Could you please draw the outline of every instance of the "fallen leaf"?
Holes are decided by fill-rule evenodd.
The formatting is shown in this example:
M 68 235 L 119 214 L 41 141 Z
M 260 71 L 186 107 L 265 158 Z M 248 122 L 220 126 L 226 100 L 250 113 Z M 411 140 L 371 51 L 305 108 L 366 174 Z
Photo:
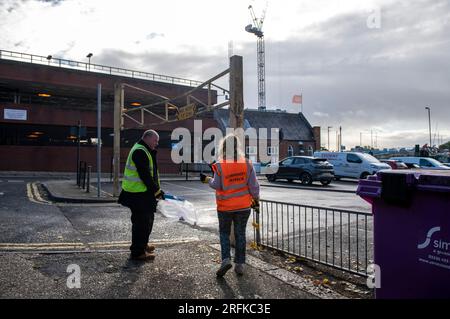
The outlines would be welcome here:
M 292 263 L 296 262 L 296 258 L 294 257 L 289 257 L 286 261 L 286 263 Z

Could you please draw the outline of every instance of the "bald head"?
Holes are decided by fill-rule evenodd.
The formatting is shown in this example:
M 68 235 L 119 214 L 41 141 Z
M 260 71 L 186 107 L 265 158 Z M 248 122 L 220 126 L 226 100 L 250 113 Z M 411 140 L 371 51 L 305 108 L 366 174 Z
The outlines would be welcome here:
M 158 145 L 159 139 L 159 134 L 154 130 L 147 130 L 143 133 L 142 138 L 142 140 L 148 145 L 150 149 L 155 150 Z

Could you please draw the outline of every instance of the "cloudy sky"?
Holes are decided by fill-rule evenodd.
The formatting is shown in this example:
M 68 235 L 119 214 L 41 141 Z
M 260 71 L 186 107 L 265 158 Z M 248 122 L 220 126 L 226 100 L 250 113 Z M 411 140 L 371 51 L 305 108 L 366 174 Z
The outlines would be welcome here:
M 450 0 L 250 0 L 246 1 L 238 0 L 133 0 L 121 1 L 99 0 L 0 0 L 0 49 L 79 60 L 84 61 L 87 53 L 93 52 L 92 63 L 110 65 L 204 81 L 227 68 L 230 40 L 233 44 L 233 53 L 244 56 L 244 68 L 245 108 L 257 108 L 256 37 L 244 31 L 244 27 L 251 22 L 248 5 L 253 4 L 257 17 L 268 4 L 264 25 L 266 52 L 266 83 L 267 107 L 285 109 L 290 112 L 298 112 L 300 108 L 292 103 L 292 95 L 303 93 L 303 110 L 312 125 L 322 126 L 322 145 L 327 143 L 327 127 L 331 126 L 330 147 L 335 148 L 335 129 L 342 125 L 344 145 L 350 146 L 359 145 L 361 133 L 364 145 L 371 145 L 371 129 L 379 147 L 412 146 L 428 142 L 428 116 L 424 106 L 431 106 L 432 136 L 436 143 L 438 134 L 450 141 Z

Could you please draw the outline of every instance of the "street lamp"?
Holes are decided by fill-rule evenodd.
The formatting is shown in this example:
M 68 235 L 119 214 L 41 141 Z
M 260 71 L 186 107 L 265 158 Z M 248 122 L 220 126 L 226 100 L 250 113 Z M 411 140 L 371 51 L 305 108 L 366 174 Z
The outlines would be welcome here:
M 330 128 L 332 128 L 332 126 L 328 126 L 327 130 L 328 128 L 328 151 L 330 151 Z
M 430 148 L 432 147 L 431 142 L 431 118 L 430 111 L 431 113 L 430 107 L 426 107 L 424 108 L 428 110 L 429 127 L 429 142 L 430 142 L 429 146 Z
M 89 71 L 90 69 L 90 62 L 91 58 L 93 55 L 94 54 L 90 53 L 86 56 L 89 60 L 88 65 L 89 67 Z
M 50 60 L 52 59 L 52 55 L 48 55 L 46 59 L 48 60 L 48 64 L 50 64 Z

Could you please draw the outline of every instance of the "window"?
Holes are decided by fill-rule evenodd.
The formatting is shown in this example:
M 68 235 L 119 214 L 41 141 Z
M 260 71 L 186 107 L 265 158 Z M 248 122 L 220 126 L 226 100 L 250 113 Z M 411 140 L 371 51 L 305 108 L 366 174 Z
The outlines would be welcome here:
M 288 147 L 288 151 L 287 156 L 293 156 L 294 154 L 294 149 L 292 145 L 289 145 Z
M 305 153 L 303 142 L 301 145 L 299 141 L 300 146 L 299 144 L 299 150 L 298 154 L 300 155 L 304 155 Z
M 0 127 L 0 145 L 36 146 L 77 146 L 78 134 L 78 126 L 43 125 L 3 123 Z M 80 146 L 93 146 L 97 145 L 97 130 L 93 127 L 82 127 L 80 131 Z M 112 147 L 113 137 L 112 138 L 113 128 L 102 128 L 102 145 L 108 147 Z
M 246 154 L 251 155 L 256 155 L 257 153 L 257 147 L 253 146 L 246 146 Z
M 422 166 L 422 161 L 426 161 L 427 163 L 427 164 L 423 166 L 430 167 L 440 167 L 445 166 L 440 162 L 433 158 L 428 158 L 426 159 L 421 159 L 420 162 L 420 166 Z
M 305 162 L 306 164 L 305 159 L 301 158 L 295 158 L 294 163 L 292 164 L 297 165 L 305 164 Z
M 420 159 L 420 164 L 418 164 L 422 167 L 433 167 L 433 166 L 431 162 L 425 159 Z
M 274 147 L 267 147 L 267 155 L 278 155 L 279 148 L 278 147 L 278 146 Z
M 358 155 L 354 154 L 347 154 L 347 162 L 352 163 L 362 163 L 362 161 L 360 157 Z
M 361 156 L 366 160 L 371 163 L 379 163 L 379 160 L 377 159 L 373 156 L 369 154 L 365 153 L 361 154 Z
M 286 159 L 280 163 L 284 166 L 287 166 L 292 165 L 294 158 L 290 158 Z

